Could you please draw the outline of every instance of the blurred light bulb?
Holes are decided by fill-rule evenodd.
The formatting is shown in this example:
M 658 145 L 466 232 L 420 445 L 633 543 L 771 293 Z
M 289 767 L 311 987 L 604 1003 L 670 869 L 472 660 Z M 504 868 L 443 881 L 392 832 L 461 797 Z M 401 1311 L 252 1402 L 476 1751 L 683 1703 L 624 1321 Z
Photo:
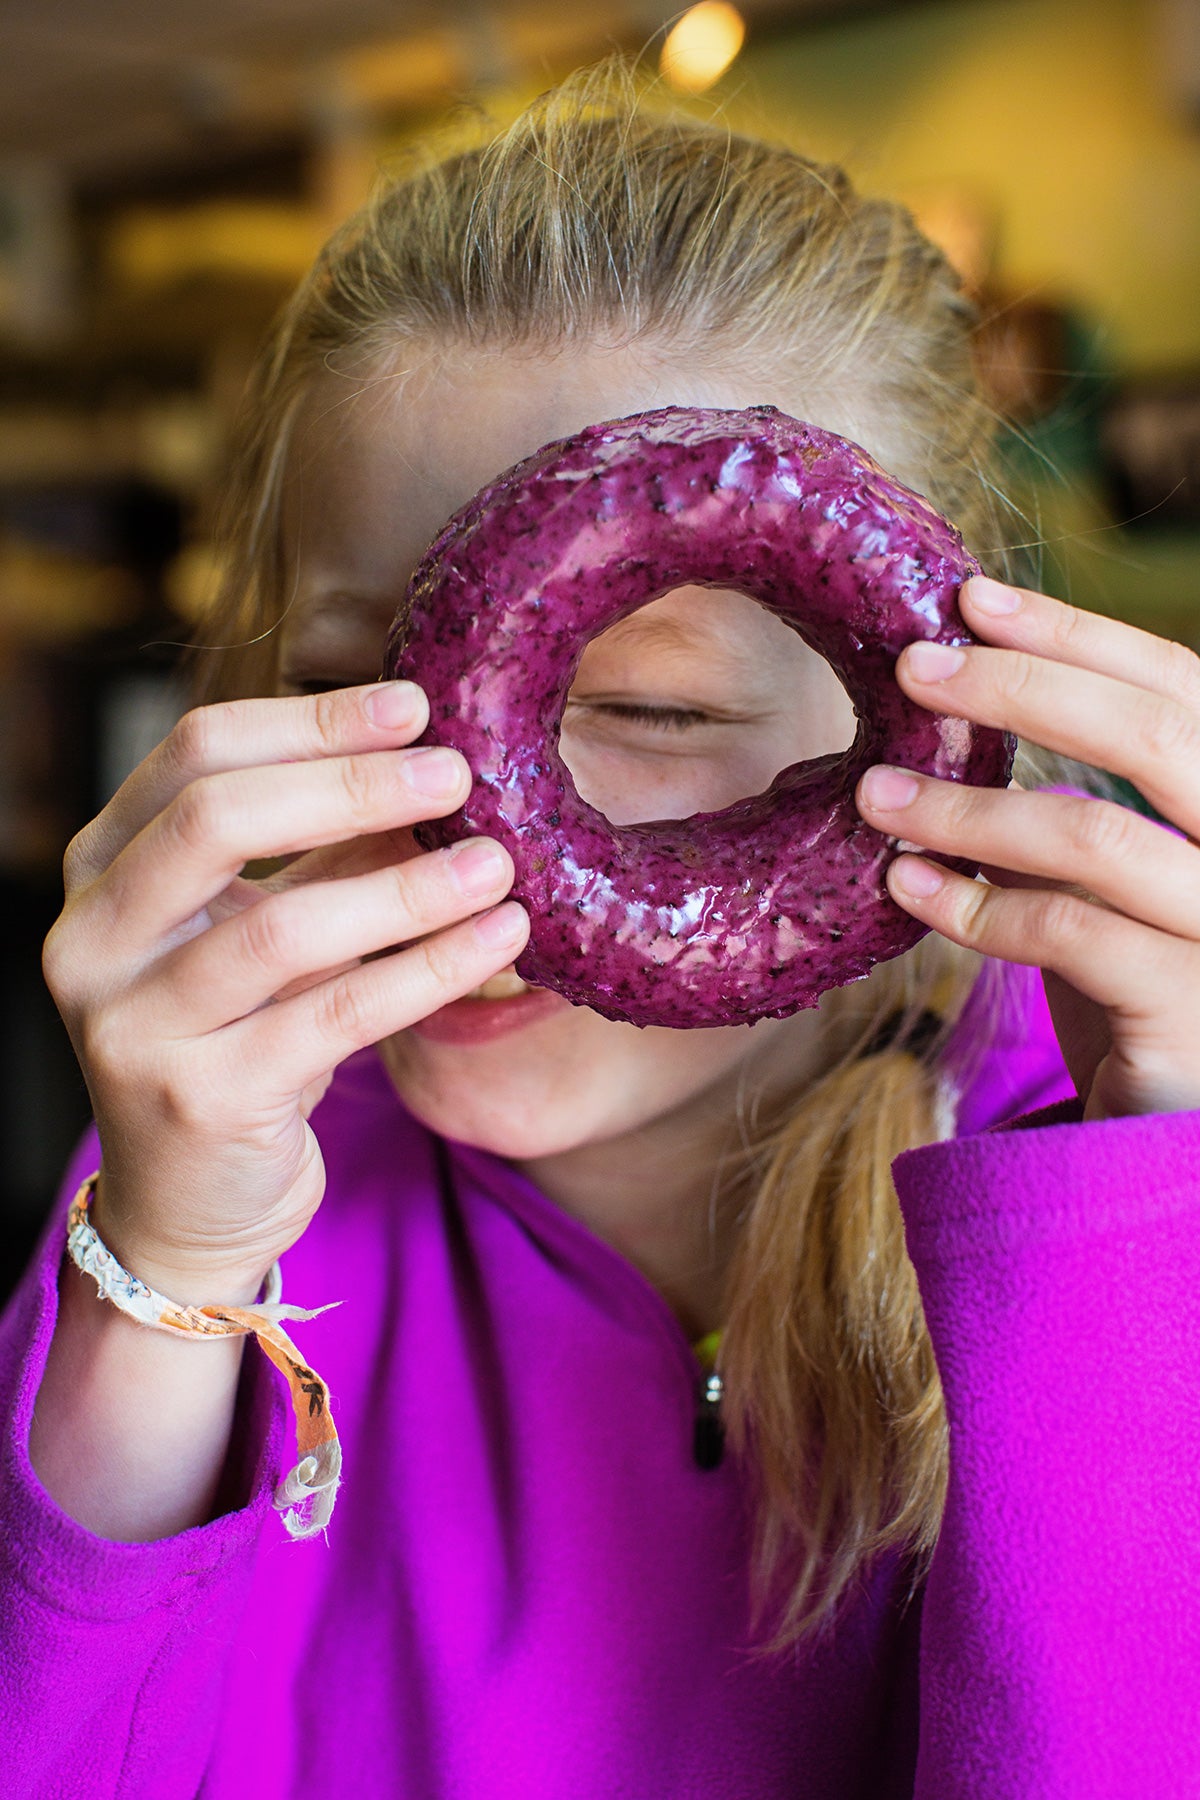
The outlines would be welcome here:
M 697 94 L 714 84 L 736 58 L 745 38 L 745 22 L 736 8 L 726 0 L 701 0 L 680 17 L 664 41 L 660 61 L 661 73 L 670 85 L 680 91 Z

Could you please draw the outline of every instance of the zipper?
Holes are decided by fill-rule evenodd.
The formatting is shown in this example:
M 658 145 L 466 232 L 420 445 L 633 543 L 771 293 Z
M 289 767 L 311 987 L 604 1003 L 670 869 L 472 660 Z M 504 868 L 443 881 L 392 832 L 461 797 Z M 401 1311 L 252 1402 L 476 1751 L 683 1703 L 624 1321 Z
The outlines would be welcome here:
M 711 1370 L 702 1374 L 698 1387 L 696 1412 L 694 1416 L 692 1445 L 694 1462 L 701 1471 L 715 1470 L 723 1461 L 725 1433 L 721 1410 L 723 1394 L 723 1380 L 718 1372 Z
M 453 1149 L 435 1136 L 433 1146 L 444 1195 L 455 1209 L 458 1203 L 453 1163 L 465 1164 L 469 1175 L 509 1212 L 530 1226 L 537 1243 L 556 1238 L 575 1252 L 585 1251 L 590 1265 L 602 1264 L 627 1293 L 634 1294 L 672 1345 L 687 1370 L 695 1397 L 692 1421 L 692 1461 L 699 1470 L 712 1471 L 722 1466 L 726 1435 L 721 1411 L 724 1383 L 715 1368 L 699 1366 L 696 1352 L 675 1313 L 646 1277 L 609 1244 L 567 1212 L 555 1206 L 527 1179 L 487 1152 L 455 1143 Z

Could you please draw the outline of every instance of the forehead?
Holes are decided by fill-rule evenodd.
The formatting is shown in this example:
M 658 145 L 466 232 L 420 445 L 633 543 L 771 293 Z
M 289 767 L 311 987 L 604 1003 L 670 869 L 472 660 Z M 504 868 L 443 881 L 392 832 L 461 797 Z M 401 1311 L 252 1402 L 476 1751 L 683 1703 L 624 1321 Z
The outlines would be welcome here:
M 293 428 L 285 493 L 285 539 L 299 573 L 334 560 L 357 569 L 369 584 L 380 578 L 394 580 L 397 555 L 410 567 L 451 514 L 495 476 L 544 444 L 599 420 L 669 403 L 741 405 L 743 389 L 726 381 L 699 380 L 628 347 L 620 351 L 566 349 L 552 355 L 509 352 L 425 352 L 360 378 L 325 372 L 307 392 Z
M 786 392 L 751 370 L 706 372 L 645 344 L 569 346 L 555 352 L 424 349 L 356 375 L 327 371 L 313 381 L 299 408 L 291 437 L 282 519 L 290 581 L 284 634 L 318 639 L 352 629 L 385 631 L 417 561 L 448 518 L 492 478 L 538 448 L 589 424 L 668 404 L 743 407 L 763 400 L 862 441 L 862 423 L 849 409 Z

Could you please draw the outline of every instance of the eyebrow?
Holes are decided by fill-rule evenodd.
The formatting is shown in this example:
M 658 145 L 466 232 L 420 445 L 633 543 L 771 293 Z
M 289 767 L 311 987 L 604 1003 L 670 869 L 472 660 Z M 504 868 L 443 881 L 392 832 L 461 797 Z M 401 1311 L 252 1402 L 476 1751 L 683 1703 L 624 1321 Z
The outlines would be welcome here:
M 393 595 L 369 595 L 341 589 L 319 591 L 313 596 L 306 595 L 296 599 L 285 616 L 290 624 L 302 627 L 322 623 L 331 618 L 340 618 L 348 611 L 390 619 L 399 607 L 403 591 Z
M 650 612 L 648 603 L 646 607 L 626 616 L 608 629 L 626 642 L 635 641 L 641 649 L 670 651 L 723 651 L 729 648 L 728 640 L 722 640 L 703 617 L 679 618 Z
M 374 597 L 336 590 L 298 598 L 279 620 L 281 641 L 294 651 L 298 648 L 324 654 L 329 646 L 377 636 L 381 642 L 388 632 L 399 601 L 381 596 Z
M 709 665 L 756 667 L 760 659 L 745 642 L 714 630 L 703 615 L 695 618 L 680 618 L 654 614 L 646 609 L 626 616 L 600 635 L 617 637 L 622 647 L 628 647 L 639 653 L 660 654 L 667 659 L 676 655 L 703 656 Z
M 696 629 L 688 622 L 655 615 L 643 608 L 626 616 L 610 628 L 625 637 L 641 639 L 650 644 L 668 646 L 690 645 L 695 641 Z

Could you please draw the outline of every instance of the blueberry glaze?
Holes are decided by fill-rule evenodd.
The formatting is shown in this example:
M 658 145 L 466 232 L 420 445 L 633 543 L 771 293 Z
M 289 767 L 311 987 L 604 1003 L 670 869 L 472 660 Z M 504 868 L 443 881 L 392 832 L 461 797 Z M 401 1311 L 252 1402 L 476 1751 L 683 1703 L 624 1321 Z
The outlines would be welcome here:
M 508 846 L 517 870 L 513 893 L 531 913 L 531 938 L 516 967 L 522 976 L 616 1020 L 679 1027 L 733 1024 L 794 1013 L 912 946 L 926 930 L 892 902 L 883 878 L 897 845 L 862 822 L 852 798 L 860 774 L 879 761 L 981 786 L 1006 784 L 1015 746 L 1008 735 L 930 713 L 907 699 L 894 678 L 895 657 L 909 641 L 973 642 L 956 606 L 959 585 L 978 568 L 956 531 L 856 445 L 763 405 L 741 410 L 667 408 L 597 425 L 543 448 L 490 483 L 443 528 L 416 569 L 388 640 L 384 674 L 416 680 L 430 696 L 429 740 L 459 748 L 476 776 L 464 808 L 419 830 L 426 848 L 485 833 Z M 768 790 L 719 812 L 618 828 L 580 799 L 558 750 L 559 724 L 579 658 L 589 639 L 652 599 L 687 584 L 738 590 L 772 609 L 835 669 L 854 705 L 859 727 L 849 750 L 782 770 Z

